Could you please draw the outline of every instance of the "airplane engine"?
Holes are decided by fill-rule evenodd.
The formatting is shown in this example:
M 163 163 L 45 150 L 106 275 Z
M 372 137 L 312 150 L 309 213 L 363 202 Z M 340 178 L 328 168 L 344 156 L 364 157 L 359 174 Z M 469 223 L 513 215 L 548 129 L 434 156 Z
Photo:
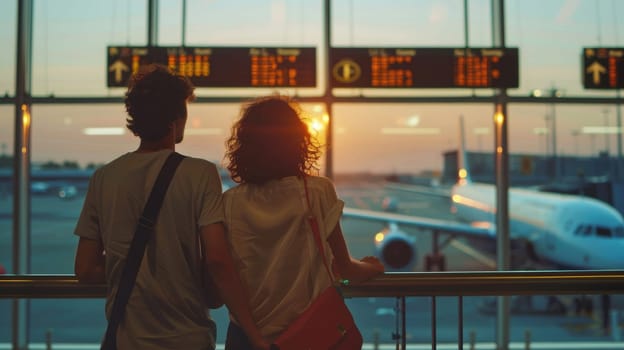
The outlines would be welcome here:
M 375 235 L 375 254 L 385 266 L 387 271 L 396 272 L 406 272 L 413 271 L 416 265 L 417 259 L 417 252 L 415 243 L 416 239 L 408 235 L 399 229 L 397 225 L 391 223 L 388 227 Z

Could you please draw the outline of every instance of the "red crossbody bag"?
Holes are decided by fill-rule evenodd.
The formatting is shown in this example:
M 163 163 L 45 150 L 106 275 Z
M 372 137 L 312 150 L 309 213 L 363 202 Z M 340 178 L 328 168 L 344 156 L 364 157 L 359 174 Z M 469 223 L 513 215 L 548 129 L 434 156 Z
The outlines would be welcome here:
M 363 342 L 362 336 L 337 287 L 332 284 L 320 294 L 304 312 L 298 316 L 274 342 L 274 346 L 281 350 L 327 350 L 331 349 L 350 350 L 361 349 Z M 303 179 L 308 211 L 308 220 L 313 232 L 315 242 L 331 281 L 332 277 L 326 260 L 317 221 L 312 212 L 310 204 L 306 179 L 304 175 Z

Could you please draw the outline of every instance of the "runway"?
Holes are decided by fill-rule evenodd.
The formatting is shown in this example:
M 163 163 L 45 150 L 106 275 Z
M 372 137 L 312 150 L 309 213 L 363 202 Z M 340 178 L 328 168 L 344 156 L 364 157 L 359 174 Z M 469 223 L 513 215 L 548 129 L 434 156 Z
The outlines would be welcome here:
M 31 245 L 31 272 L 37 274 L 72 274 L 75 248 L 78 239 L 72 233 L 82 205 L 83 196 L 68 200 L 61 200 L 53 196 L 33 196 L 32 200 Z M 97 344 L 105 328 L 104 300 L 59 300 L 31 299 L 30 338 L 32 342 L 44 343 L 49 332 L 54 343 Z M 527 336 L 535 343 L 595 344 L 584 349 L 599 349 L 598 342 L 613 344 L 613 337 L 604 334 L 597 316 L 588 315 L 513 312 L 511 318 L 511 342 L 522 345 Z M 383 198 L 391 196 L 399 200 L 399 212 L 439 219 L 452 220 L 448 199 L 411 193 L 404 193 L 386 188 L 383 182 L 351 181 L 336 183 L 338 195 L 345 201 L 346 206 L 381 210 Z M 377 341 L 387 347 L 393 345 L 396 332 L 396 300 L 392 298 L 356 298 L 346 300 L 368 344 Z M 479 297 L 463 298 L 463 323 L 462 336 L 465 342 L 472 340 L 479 344 L 493 344 L 495 338 L 496 318 L 488 303 L 491 298 Z M 432 341 L 432 311 L 433 299 L 429 297 L 413 297 L 406 300 L 407 344 L 429 348 Z M 446 257 L 448 270 L 458 271 L 495 270 L 495 257 L 474 248 L 467 241 L 455 240 L 441 249 Z M 436 341 L 455 349 L 459 338 L 458 297 L 439 297 L 435 299 Z M 353 219 L 344 219 L 341 224 L 351 255 L 359 257 L 374 254 L 373 235 L 384 225 Z M 0 262 L 10 271 L 11 261 L 11 197 L 0 198 Z M 11 341 L 11 300 L 0 299 L 0 349 Z M 418 250 L 418 261 L 415 270 L 423 271 L 423 256 L 431 249 L 431 233 L 405 228 L 406 233 L 416 238 Z M 211 312 L 218 325 L 218 341 L 224 341 L 228 318 L 225 308 Z M 620 310 L 623 305 L 613 302 Z M 479 349 L 493 348 L 483 345 Z M 558 349 L 578 348 L 571 346 Z M 537 303 L 544 298 L 535 298 Z

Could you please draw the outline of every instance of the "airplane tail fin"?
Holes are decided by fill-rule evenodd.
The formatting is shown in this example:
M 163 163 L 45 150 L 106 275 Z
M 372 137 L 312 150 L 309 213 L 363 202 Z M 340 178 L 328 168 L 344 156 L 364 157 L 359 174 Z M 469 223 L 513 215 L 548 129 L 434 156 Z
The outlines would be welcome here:
M 457 183 L 462 184 L 471 183 L 472 181 L 470 174 L 470 170 L 468 161 L 466 148 L 465 143 L 465 135 L 463 115 L 460 115 L 459 122 L 460 135 L 459 136 L 459 148 L 457 158 L 458 156 L 458 172 Z

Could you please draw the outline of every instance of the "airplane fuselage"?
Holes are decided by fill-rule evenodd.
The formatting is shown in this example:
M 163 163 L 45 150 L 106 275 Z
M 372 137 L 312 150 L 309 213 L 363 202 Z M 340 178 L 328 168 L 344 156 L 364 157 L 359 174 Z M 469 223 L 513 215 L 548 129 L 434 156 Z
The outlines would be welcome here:
M 524 239 L 531 243 L 535 254 L 541 259 L 555 264 L 560 267 L 578 269 L 620 269 L 624 267 L 624 220 L 618 211 L 609 205 L 593 198 L 541 192 L 511 188 L 509 192 L 509 219 L 511 239 Z M 493 185 L 468 183 L 454 186 L 452 193 L 453 211 L 459 220 L 469 222 L 495 222 L 496 208 L 496 189 Z

